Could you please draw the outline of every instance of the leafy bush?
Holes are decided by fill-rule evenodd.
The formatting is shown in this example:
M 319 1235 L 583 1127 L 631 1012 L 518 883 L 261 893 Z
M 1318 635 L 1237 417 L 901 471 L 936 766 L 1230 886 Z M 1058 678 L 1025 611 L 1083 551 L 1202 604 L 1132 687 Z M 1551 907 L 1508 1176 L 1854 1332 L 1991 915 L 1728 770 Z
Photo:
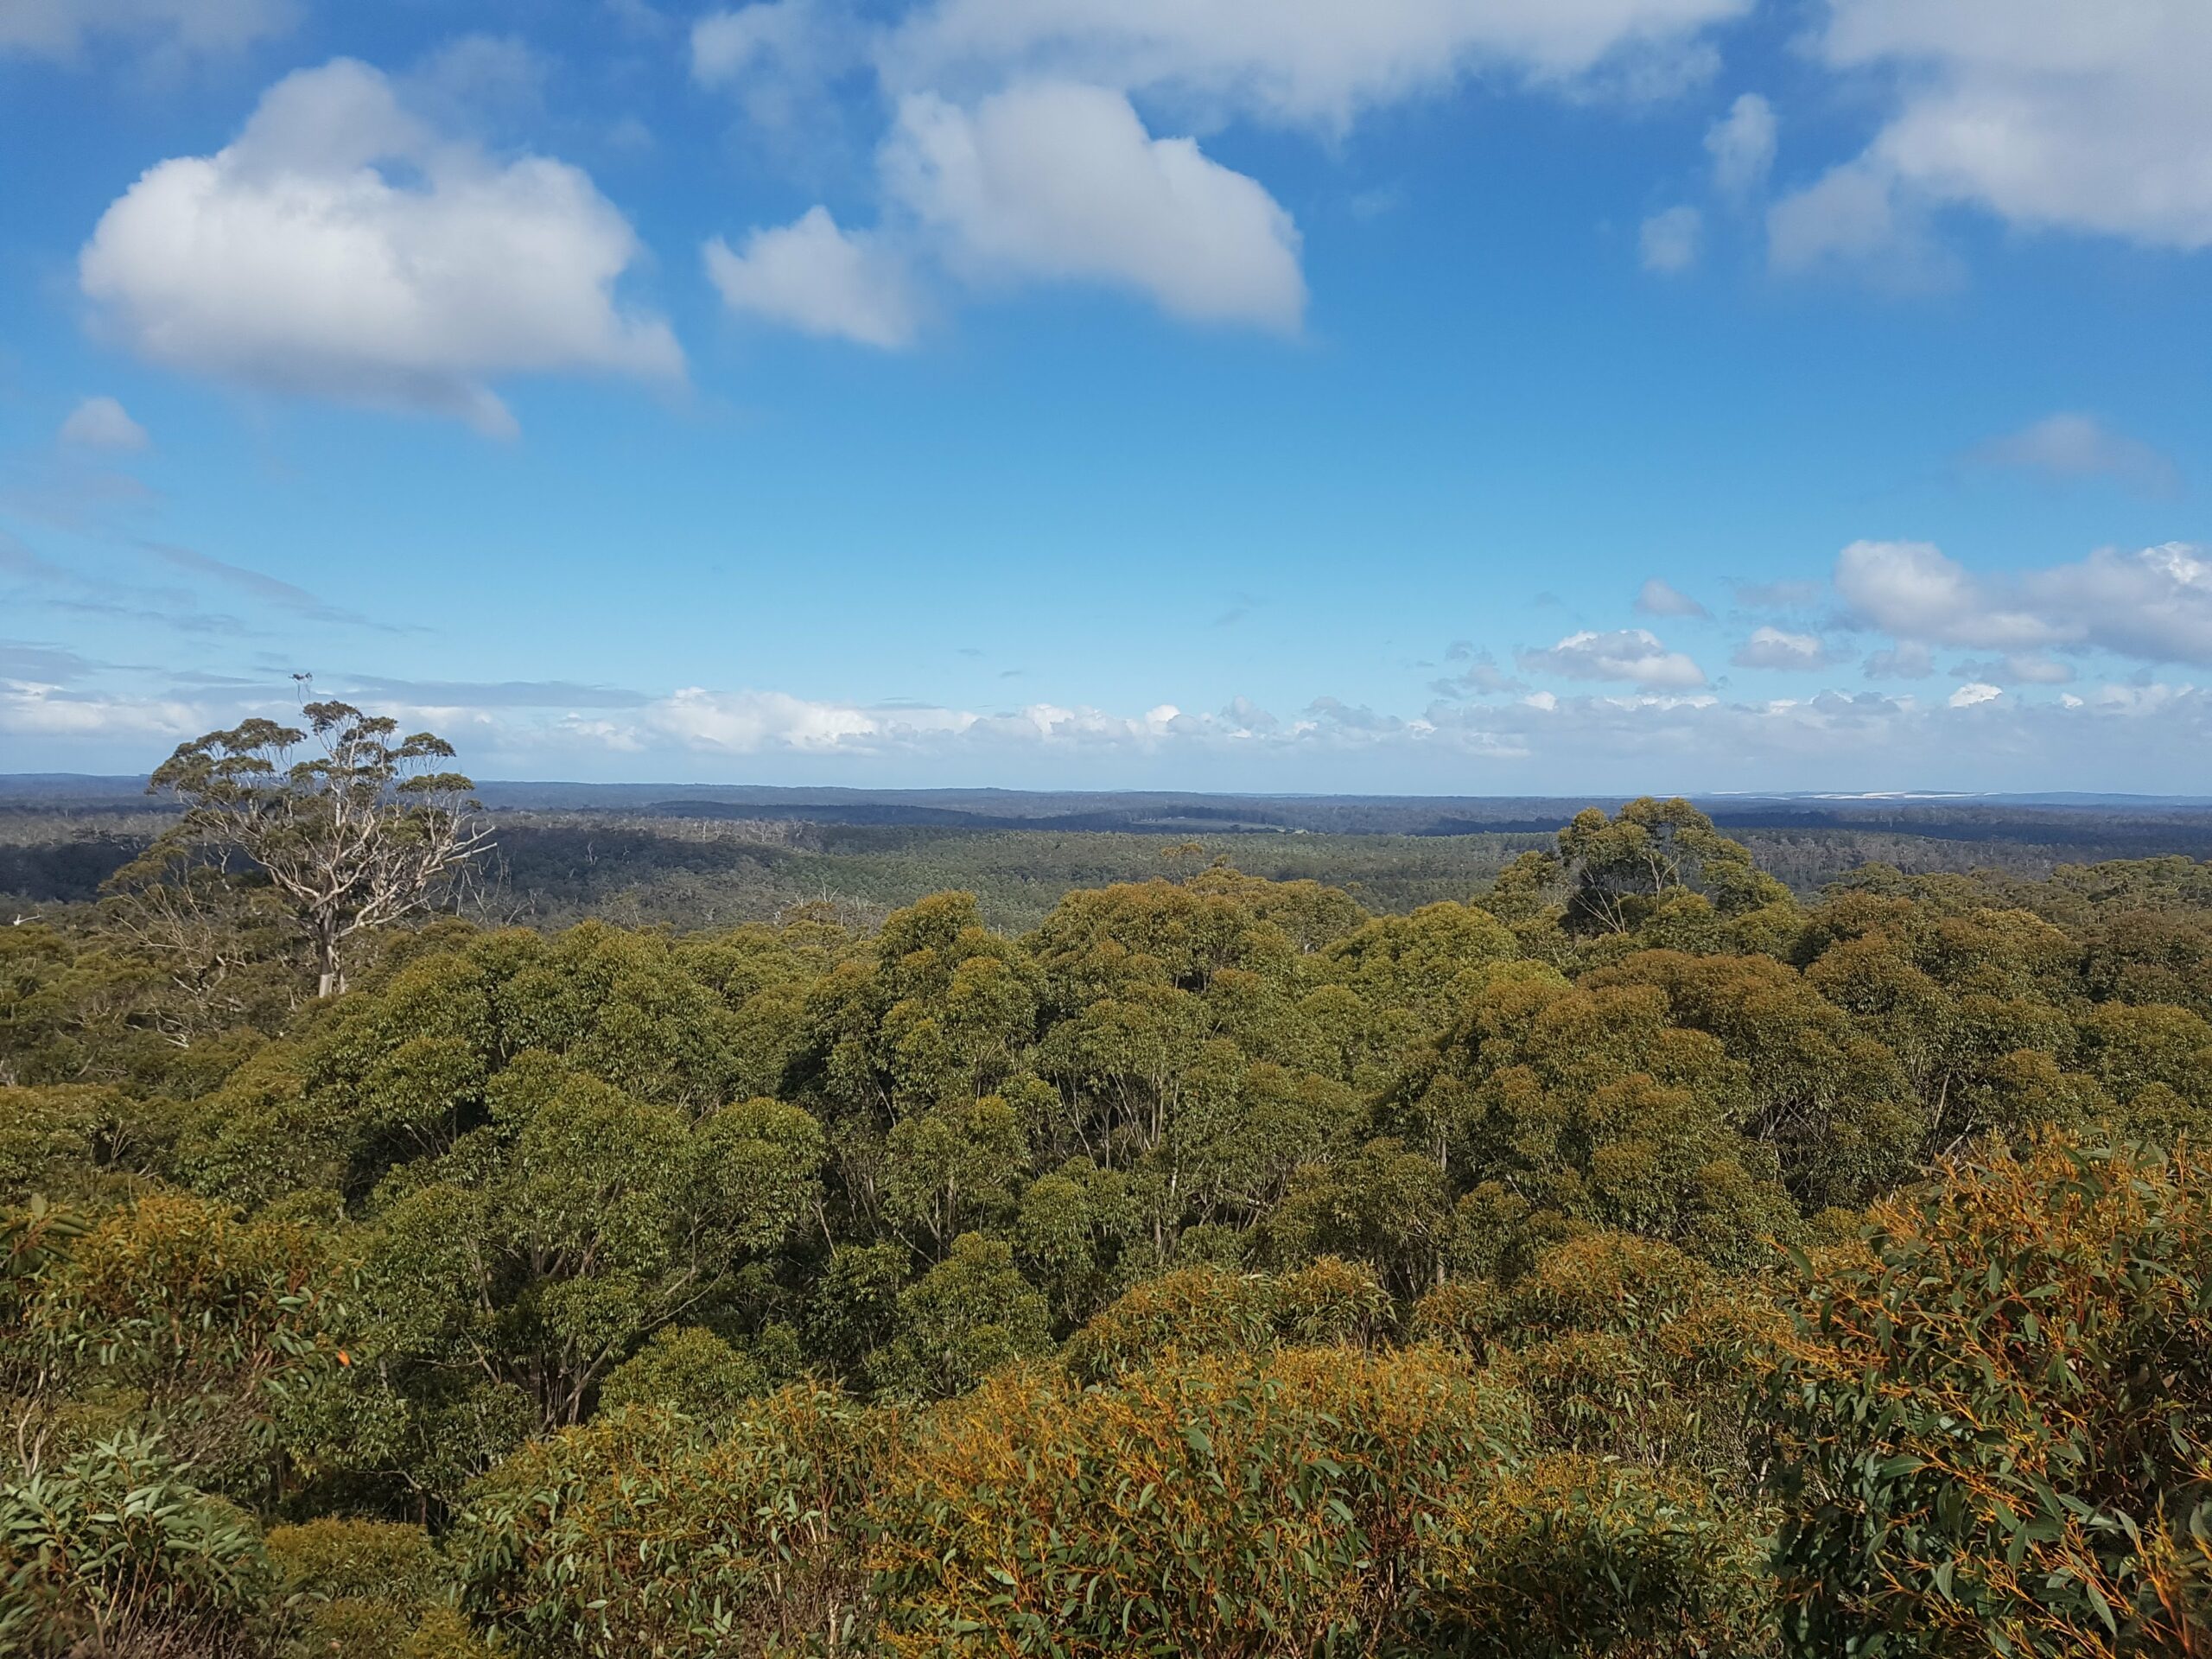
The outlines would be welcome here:
M 1545 1458 L 1500 1480 L 1469 1507 L 1447 1515 L 1429 1549 L 1421 1605 L 1437 1646 L 1472 1654 L 1508 1654 L 1525 1659 L 1701 1659 L 1705 1655 L 1744 1659 L 1772 1650 L 1774 1615 L 1760 1535 L 1696 1482 L 1571 1453 Z
M 1143 1652 L 1327 1654 L 1363 1652 L 1412 1618 L 1427 1538 L 1446 1514 L 1472 1503 L 1523 1432 L 1513 1402 L 1490 1393 L 1459 1357 L 1417 1347 L 1384 1355 L 1339 1350 L 1280 1350 L 1262 1358 L 1209 1355 L 1122 1374 L 1112 1385 L 1084 1388 L 1051 1370 L 1005 1373 L 931 1413 L 883 1484 L 875 1548 L 889 1650 L 900 1656 L 976 1653 L 1101 1656 Z
M 915 1402 L 943 1397 L 969 1389 L 994 1369 L 1016 1358 L 1039 1355 L 1050 1348 L 1049 1314 L 1044 1298 L 1033 1289 L 1015 1265 L 1011 1246 L 1003 1241 L 966 1232 L 954 1241 L 949 1255 L 899 1295 L 898 1307 L 903 1331 L 870 1367 L 878 1385 L 892 1396 Z
M 1104 1382 L 1131 1367 L 1154 1363 L 1168 1348 L 1189 1356 L 1256 1351 L 1273 1342 L 1275 1294 L 1271 1282 L 1262 1275 L 1238 1274 L 1208 1265 L 1179 1269 L 1139 1283 L 1093 1318 L 1065 1344 L 1063 1359 L 1071 1373 L 1084 1382 Z
M 1876 1208 L 1866 1239 L 1809 1262 L 1796 1328 L 1771 1376 L 1779 1491 L 1788 1516 L 1775 1558 L 1789 1603 L 1788 1638 L 1799 1654 L 2066 1655 L 2200 1651 L 2212 1622 L 2212 1166 L 2200 1152 L 2090 1152 L 2054 1138 L 2029 1152 L 1955 1170 L 1947 1186 Z
M 603 1413 L 631 1406 L 664 1406 L 713 1428 L 727 1425 L 744 1411 L 748 1398 L 763 1391 L 766 1380 L 763 1367 L 753 1357 L 709 1330 L 696 1326 L 675 1326 L 663 1330 L 609 1376 L 601 1393 L 600 1408 Z
M 766 1397 L 718 1439 L 671 1412 L 632 1408 L 531 1443 L 485 1478 L 473 1495 L 451 1540 L 465 1609 L 524 1655 L 620 1656 L 843 1652 L 872 1616 L 858 1522 L 893 1418 L 827 1391 L 800 1386 Z
M 0 1476 L 0 1651 L 39 1656 L 178 1654 L 222 1659 L 264 1652 L 264 1618 L 275 1580 L 258 1529 L 245 1511 L 193 1484 L 190 1465 L 172 1457 L 156 1436 L 127 1433 L 48 1466 Z
M 302 1524 L 271 1529 L 265 1542 L 294 1630 L 291 1646 L 303 1659 L 404 1659 L 420 1621 L 444 1599 L 450 1587 L 446 1564 L 423 1529 L 407 1523 L 326 1517 Z
M 1779 1325 L 1768 1291 L 1755 1281 L 1727 1279 L 1665 1243 L 1616 1233 L 1593 1233 L 1555 1247 L 1503 1299 L 1501 1345 L 1492 1351 L 1500 1370 L 1529 1396 L 1543 1443 L 1567 1450 L 1698 1471 L 1712 1481 L 1748 1491 L 1758 1357 Z
M 330 1313 L 326 1250 L 305 1226 L 279 1222 L 246 1224 L 227 1206 L 182 1193 L 156 1192 L 92 1225 L 43 1275 L 30 1315 L 31 1330 L 62 1369 L 75 1371 L 86 1389 L 124 1392 L 163 1428 L 173 1452 L 231 1491 L 245 1492 L 265 1482 L 281 1434 L 280 1418 L 302 1386 L 334 1358 L 335 1347 L 322 1328 Z
M 1338 1342 L 1368 1345 L 1394 1322 L 1389 1294 L 1366 1266 L 1325 1255 L 1292 1273 L 1274 1277 L 1202 1265 L 1176 1270 L 1137 1284 L 1075 1332 L 1063 1349 L 1063 1361 L 1072 1376 L 1084 1382 L 1107 1382 L 1127 1369 L 1156 1364 L 1165 1355 L 1255 1354 L 1281 1343 L 1311 1345 Z

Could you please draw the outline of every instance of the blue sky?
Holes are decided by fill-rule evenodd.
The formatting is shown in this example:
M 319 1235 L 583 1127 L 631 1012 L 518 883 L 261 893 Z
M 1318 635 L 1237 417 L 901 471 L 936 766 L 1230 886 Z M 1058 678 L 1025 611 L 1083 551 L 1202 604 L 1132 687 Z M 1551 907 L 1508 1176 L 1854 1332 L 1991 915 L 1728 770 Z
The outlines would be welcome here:
M 1460 792 L 1949 788 L 2211 791 L 2212 111 L 2212 11 L 2192 0 L 932 0 L 917 6 L 283 0 L 0 0 L 0 770 L 137 771 L 198 732 L 296 702 L 293 677 L 448 734 L 481 777 Z

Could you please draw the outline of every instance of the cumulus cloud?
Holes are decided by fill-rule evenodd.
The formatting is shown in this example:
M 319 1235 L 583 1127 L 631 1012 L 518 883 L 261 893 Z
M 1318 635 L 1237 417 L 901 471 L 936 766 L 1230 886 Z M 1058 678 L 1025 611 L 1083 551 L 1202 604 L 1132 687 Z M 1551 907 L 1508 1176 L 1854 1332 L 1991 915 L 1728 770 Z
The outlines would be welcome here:
M 2105 548 L 2078 562 L 2038 570 L 1991 575 L 1974 574 L 1928 543 L 1859 542 L 1840 554 L 1834 577 L 1837 592 L 1859 623 L 1909 640 L 2007 652 L 2038 652 L 2072 646 L 2106 650 L 2144 662 L 2212 664 L 2212 560 L 2202 549 L 2177 542 L 2133 552 Z
M 1710 614 L 1705 606 L 1659 577 L 1646 579 L 1633 602 L 1633 608 L 1640 614 L 1661 617 L 1685 617 L 1705 618 Z
M 1709 130 L 1703 143 L 1711 160 L 1715 188 L 1725 196 L 1739 199 L 1763 188 L 1774 162 L 1777 140 L 1776 115 L 1769 100 L 1758 93 L 1744 93 L 1735 99 L 1727 115 Z
M 95 396 L 84 398 L 64 420 L 58 432 L 59 441 L 66 446 L 114 451 L 133 451 L 145 448 L 149 439 L 144 428 L 130 416 L 120 403 L 111 396 Z
M 1133 715 L 1043 701 L 995 712 L 692 687 L 662 696 L 575 683 L 343 680 L 409 721 L 452 734 L 484 766 L 528 767 L 521 775 L 560 775 L 619 755 L 632 775 L 667 776 L 671 766 L 762 772 L 850 766 L 849 777 L 879 781 L 906 762 L 935 776 L 947 765 L 1046 770 L 1090 785 L 1176 776 L 1221 788 L 1226 778 L 1296 779 L 1294 786 L 1421 786 L 1468 762 L 1519 789 L 2137 787 L 2153 776 L 2163 789 L 2212 787 L 2212 690 L 2165 683 L 2088 686 L 2053 698 L 2010 693 L 1993 677 L 1930 700 L 1862 690 L 1744 702 L 1697 690 L 1626 689 L 1591 694 L 1533 693 L 1510 702 L 1439 701 L 1419 713 L 1388 711 L 1337 697 L 1318 697 L 1296 717 L 1280 721 L 1243 697 L 1210 715 L 1164 702 Z M 0 730 L 22 754 L 78 760 L 98 752 L 121 769 L 183 737 L 257 713 L 281 714 L 286 701 L 249 682 L 201 676 L 162 695 L 67 687 L 86 665 L 69 653 L 0 648 Z
M 1152 138 L 1123 95 L 1099 86 L 1046 81 L 1019 85 L 963 109 L 931 92 L 906 98 L 881 158 L 890 194 L 940 238 L 945 262 L 970 278 L 1055 278 L 1096 281 L 1143 293 L 1174 315 L 1195 321 L 1242 322 L 1294 333 L 1306 302 L 1296 226 L 1262 185 L 1207 158 L 1192 138 Z
M 1987 441 L 1967 452 L 1965 463 L 1978 469 L 2020 469 L 2062 482 L 2107 477 L 2147 495 L 2167 497 L 2177 493 L 2180 474 L 2171 459 L 2152 446 L 2114 431 L 2093 416 L 2077 412 L 2063 412 L 2046 416 L 2019 431 Z
M 1958 261 L 1935 240 L 1923 203 L 1901 192 L 1893 175 L 1862 161 L 1838 167 L 1814 183 L 1774 203 L 1766 215 L 1770 263 L 1778 270 L 1796 273 L 1831 267 L 1856 274 L 1876 286 L 1900 291 L 1943 288 L 1959 280 Z
M 1784 671 L 1807 671 L 1826 668 L 1837 660 L 1825 640 L 1815 634 L 1790 632 L 1768 625 L 1757 628 L 1736 651 L 1731 659 L 1733 666 Z
M 817 205 L 790 226 L 752 231 L 740 253 L 718 238 L 707 244 L 704 257 L 709 276 L 728 306 L 819 336 L 842 338 L 880 347 L 894 348 L 911 344 L 918 326 L 917 307 L 903 264 L 872 235 L 843 232 L 826 208 Z
M 1520 652 L 1517 660 L 1525 671 L 1552 674 L 1574 679 L 1622 681 L 1649 690 L 1693 688 L 1706 684 L 1706 676 L 1697 664 L 1685 653 L 1669 651 L 1656 636 L 1644 629 L 1634 628 L 1602 633 L 1586 630 L 1568 635 L 1550 648 Z
M 1815 41 L 1817 55 L 1834 71 L 1889 76 L 1895 90 L 1890 117 L 1866 150 L 1777 210 L 1776 251 L 1779 261 L 1866 240 L 1916 204 L 1973 206 L 2017 226 L 2111 235 L 2150 245 L 2191 250 L 2212 245 L 2212 105 L 2202 93 L 2212 65 L 2212 10 L 2196 0 L 2127 0 L 2126 3 L 2087 8 L 2072 0 L 1827 0 L 1827 22 Z M 1824 217 L 1831 226 L 1825 238 L 1815 228 Z
M 664 321 L 619 306 L 613 290 L 640 251 L 630 226 L 581 170 L 541 156 L 499 162 L 472 143 L 442 136 L 409 111 L 378 70 L 343 58 L 277 82 L 234 143 L 213 156 L 166 160 L 149 170 L 105 213 L 79 257 L 79 284 L 107 327 L 148 359 L 259 389 L 461 416 L 490 432 L 512 431 L 512 419 L 488 382 L 508 374 L 582 370 L 668 378 L 682 373 L 683 355 Z
M 1840 596 L 1861 624 L 1908 639 L 1969 646 L 2006 648 L 2044 645 L 2055 638 L 2051 625 L 1996 585 L 1978 578 L 1929 543 L 1859 541 L 1845 548 L 1838 558 L 1834 582 Z
M 732 96 L 753 122 L 772 134 L 817 127 L 836 81 L 866 62 L 868 38 L 851 9 L 830 0 L 760 0 L 756 3 L 704 14 L 693 23 L 689 41 L 694 79 Z
M 1639 234 L 1639 257 L 1644 270 L 1671 275 L 1689 270 L 1697 261 L 1703 219 L 1699 208 L 1681 204 L 1655 213 L 1643 220 Z
M 1233 698 L 1221 712 L 1221 720 L 1236 732 L 1255 735 L 1265 735 L 1279 729 L 1281 723 L 1274 715 L 1241 695 Z
M 785 127 L 857 72 L 872 72 L 895 118 L 878 152 L 884 226 L 904 244 L 971 283 L 1024 280 L 1096 281 L 1142 293 L 1175 316 L 1297 332 L 1306 307 L 1299 232 L 1265 187 L 1205 154 L 1198 138 L 1232 120 L 1343 131 L 1364 110 L 1444 90 L 1472 75 L 1570 92 L 1662 96 L 1697 79 L 1716 63 L 1710 31 L 1752 10 L 1755 0 L 1391 0 L 1356 6 L 1315 0 L 930 0 L 880 23 L 838 0 L 758 0 L 700 16 L 689 35 L 693 78 L 727 92 L 763 126 Z M 731 271 L 747 308 L 819 332 L 862 338 L 890 332 L 876 306 L 860 307 L 864 333 L 800 312 L 783 272 Z M 1654 269 L 1681 270 L 1694 256 L 1695 209 L 1656 218 L 1647 244 Z M 837 259 L 849 276 L 854 257 L 817 226 L 787 252 L 809 270 Z M 1178 135 L 1155 138 L 1131 105 L 1132 97 Z
M 5 0 L 0 6 L 0 50 L 62 58 L 75 56 L 94 40 L 113 39 L 166 51 L 207 54 L 231 52 L 289 29 L 297 15 L 291 0 Z
M 1564 84 L 1609 71 L 1626 86 L 1678 86 L 1711 64 L 1700 35 L 1751 10 L 1751 0 L 1382 0 L 1351 6 L 1335 0 L 943 0 L 912 15 L 883 41 L 877 56 L 887 80 L 909 87 L 960 86 L 1031 73 L 1070 78 L 1166 97 L 1218 115 L 1236 113 L 1279 124 L 1344 127 L 1361 110 L 1446 88 L 1467 74 L 1498 70 L 1533 83 Z

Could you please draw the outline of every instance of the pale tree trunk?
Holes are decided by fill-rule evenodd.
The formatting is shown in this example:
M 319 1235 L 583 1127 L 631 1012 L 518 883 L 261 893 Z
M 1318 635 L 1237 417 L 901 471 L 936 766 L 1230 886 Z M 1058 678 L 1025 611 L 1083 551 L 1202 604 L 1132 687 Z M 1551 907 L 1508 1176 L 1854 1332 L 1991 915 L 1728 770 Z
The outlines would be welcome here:
M 326 920 L 315 928 L 315 943 L 320 970 L 317 999 L 327 999 L 345 990 L 345 982 L 339 954 L 339 941 L 334 924 Z

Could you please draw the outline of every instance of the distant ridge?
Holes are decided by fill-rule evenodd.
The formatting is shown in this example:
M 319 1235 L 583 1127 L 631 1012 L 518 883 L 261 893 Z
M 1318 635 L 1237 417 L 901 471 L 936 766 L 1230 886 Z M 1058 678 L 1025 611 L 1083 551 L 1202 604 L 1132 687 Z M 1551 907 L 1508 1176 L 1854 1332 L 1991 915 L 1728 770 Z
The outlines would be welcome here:
M 480 782 L 478 794 L 494 810 L 606 812 L 676 819 L 760 819 L 923 829 L 1204 835 L 1325 833 L 1415 836 L 1551 832 L 1584 807 L 1617 808 L 1624 795 L 1512 796 L 1254 794 L 1176 791 L 1031 791 L 971 787 L 908 789 L 665 783 L 613 784 L 496 779 Z M 2025 819 L 2056 844 L 2083 838 L 2084 819 L 2110 815 L 2211 830 L 2212 798 L 2073 791 L 1986 793 L 1918 790 L 1860 792 L 1693 793 L 1688 797 L 1721 824 L 1746 829 L 1894 828 L 1946 839 L 1988 839 L 1999 816 L 2017 835 Z M 35 810 L 162 810 L 138 777 L 67 773 L 0 773 L 0 804 Z

